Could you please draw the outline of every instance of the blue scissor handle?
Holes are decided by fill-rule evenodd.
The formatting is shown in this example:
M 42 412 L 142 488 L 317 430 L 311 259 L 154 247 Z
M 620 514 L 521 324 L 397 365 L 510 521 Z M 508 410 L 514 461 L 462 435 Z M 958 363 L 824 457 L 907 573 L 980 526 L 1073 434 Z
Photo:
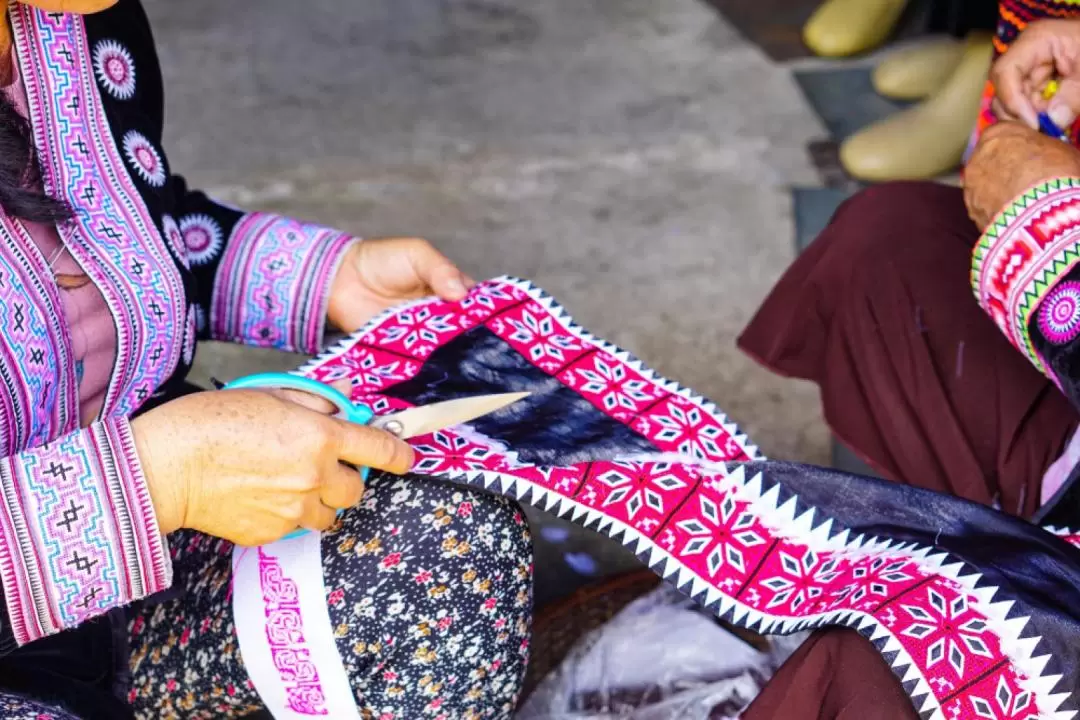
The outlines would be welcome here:
M 338 408 L 341 419 L 361 425 L 368 425 L 375 416 L 373 410 L 365 404 L 352 402 L 347 396 L 327 384 L 305 377 L 288 373 L 269 372 L 245 376 L 224 385 L 223 390 L 270 388 L 294 390 L 308 393 L 323 398 Z M 290 539 L 304 535 L 308 530 L 300 529 L 286 535 L 283 539 Z M 369 468 L 358 468 L 364 481 L 368 478 Z M 343 512 L 339 509 L 338 516 Z
M 287 373 L 269 372 L 245 376 L 226 384 L 222 389 L 237 389 L 270 388 L 295 390 L 318 396 L 330 402 L 338 408 L 341 418 L 349 422 L 364 425 L 369 424 L 374 417 L 372 409 L 364 404 L 354 403 L 345 395 L 331 386 L 306 377 Z

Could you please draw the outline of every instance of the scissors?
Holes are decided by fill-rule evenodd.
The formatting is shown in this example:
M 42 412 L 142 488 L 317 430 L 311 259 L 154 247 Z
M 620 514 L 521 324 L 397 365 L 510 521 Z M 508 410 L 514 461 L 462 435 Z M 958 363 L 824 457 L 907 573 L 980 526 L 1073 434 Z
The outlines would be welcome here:
M 219 384 L 222 390 L 245 389 L 284 389 L 305 392 L 322 398 L 333 404 L 338 410 L 337 417 L 348 422 L 384 430 L 403 440 L 462 424 L 494 412 L 528 397 L 530 393 L 524 392 L 482 395 L 445 401 L 411 408 L 387 415 L 376 415 L 371 407 L 361 403 L 355 403 L 343 393 L 327 384 L 298 375 L 271 372 L 245 376 L 226 384 Z M 301 529 L 288 534 L 285 539 L 301 536 L 309 531 Z M 364 467 L 359 469 L 362 477 L 366 482 L 369 469 Z

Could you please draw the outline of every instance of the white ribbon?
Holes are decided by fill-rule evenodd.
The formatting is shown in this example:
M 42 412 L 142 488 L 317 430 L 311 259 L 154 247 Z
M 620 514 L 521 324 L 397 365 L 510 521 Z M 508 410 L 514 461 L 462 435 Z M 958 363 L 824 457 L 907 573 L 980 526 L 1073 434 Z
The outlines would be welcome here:
M 263 703 L 276 720 L 309 720 L 314 717 L 327 717 L 336 720 L 361 720 L 345 668 L 335 640 L 327 605 L 322 566 L 320 533 L 307 533 L 302 536 L 281 541 L 259 548 L 235 548 L 233 554 L 233 614 L 244 665 Z

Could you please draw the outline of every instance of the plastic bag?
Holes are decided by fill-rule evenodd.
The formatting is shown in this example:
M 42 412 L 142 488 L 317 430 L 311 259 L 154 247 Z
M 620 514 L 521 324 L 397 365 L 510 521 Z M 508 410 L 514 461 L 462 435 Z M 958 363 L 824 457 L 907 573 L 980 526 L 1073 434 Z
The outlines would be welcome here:
M 726 629 L 673 588 L 663 586 L 630 604 L 612 620 L 577 643 L 558 669 L 545 678 L 517 713 L 515 720 L 606 720 L 611 717 L 632 720 L 717 720 L 736 717 L 752 701 L 778 666 L 797 648 L 806 635 L 769 639 L 766 649 L 758 649 Z

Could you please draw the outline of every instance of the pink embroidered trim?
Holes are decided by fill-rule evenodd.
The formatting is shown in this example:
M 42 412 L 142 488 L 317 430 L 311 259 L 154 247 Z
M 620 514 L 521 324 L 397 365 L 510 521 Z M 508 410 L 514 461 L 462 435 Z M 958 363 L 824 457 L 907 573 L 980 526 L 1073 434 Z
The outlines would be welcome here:
M 276 558 L 266 553 L 263 548 L 258 548 L 259 574 L 266 615 L 265 631 L 272 658 L 284 686 L 288 708 L 301 715 L 320 716 L 328 715 L 325 697 L 315 665 L 310 659 L 310 652 L 304 639 L 303 622 L 298 590 L 294 581 L 284 576 L 282 569 Z
M 321 347 L 332 281 L 348 247 L 357 240 L 339 232 L 264 213 L 251 213 L 240 220 L 228 241 L 215 280 L 211 306 L 210 331 L 213 338 L 287 350 L 314 353 Z
M 827 625 L 851 626 L 874 641 L 903 680 L 921 714 L 954 718 L 1022 718 L 1055 711 L 1069 694 L 1054 694 L 1057 677 L 1045 674 L 1045 659 L 1032 657 L 1037 639 L 1021 637 L 1028 619 L 1008 616 L 1013 604 L 996 599 L 999 592 L 945 553 L 912 543 L 896 544 L 849 531 L 791 497 L 781 502 L 779 489 L 747 463 L 728 465 L 730 461 L 759 458 L 756 449 L 710 404 L 652 373 L 629 355 L 583 332 L 541 291 L 522 281 L 504 278 L 484 284 L 459 304 L 429 299 L 378 317 L 366 330 L 304 367 L 305 374 L 325 381 L 349 376 L 361 381 L 354 394 L 382 413 L 403 403 L 382 393 L 389 387 L 415 376 L 434 350 L 462 332 L 483 324 L 603 411 L 640 431 L 667 454 L 553 467 L 533 466 L 466 433 L 446 431 L 413 440 L 417 456 L 414 472 L 465 483 L 516 498 L 618 539 L 667 579 L 716 614 L 757 631 L 786 633 Z
M 0 460 L 0 576 L 16 641 L 21 645 L 74 626 L 109 610 L 165 589 L 171 584 L 171 565 L 126 420 L 113 420 L 69 434 L 52 444 Z
M 628 354 L 580 329 L 550 298 L 522 282 L 492 281 L 457 304 L 433 299 L 390 311 L 356 336 L 305 368 L 306 373 L 326 383 L 350 376 L 361 381 L 364 393 L 374 393 L 414 377 L 434 350 L 472 328 L 483 325 L 518 350 L 522 356 L 586 398 L 601 411 L 635 429 L 663 451 L 714 462 L 759 459 L 757 448 L 710 402 L 653 373 Z
M 22 76 L 25 80 L 30 118 L 43 165 L 44 185 L 49 192 L 65 199 L 77 210 L 75 220 L 59 228 L 68 248 L 107 298 L 117 331 L 117 360 L 102 415 L 130 415 L 171 375 L 179 361 L 184 334 L 176 332 L 184 318 L 185 297 L 179 273 L 113 139 L 94 74 L 94 64 L 81 15 L 45 12 L 22 4 L 12 8 L 10 13 Z

